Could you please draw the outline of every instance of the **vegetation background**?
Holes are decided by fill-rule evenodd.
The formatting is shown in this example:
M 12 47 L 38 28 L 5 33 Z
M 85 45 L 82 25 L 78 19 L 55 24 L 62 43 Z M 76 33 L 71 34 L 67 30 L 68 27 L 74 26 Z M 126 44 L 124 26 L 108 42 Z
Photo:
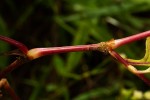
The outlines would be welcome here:
M 78 45 L 96 43 L 103 41 L 107 41 L 113 38 L 121 38 L 141 32 L 150 29 L 150 0 L 0 0 L 0 35 L 8 36 L 25 44 L 30 48 L 41 47 L 48 47 L 72 45 Z M 105 100 L 127 100 L 143 98 L 148 98 L 149 88 L 146 84 L 137 77 L 124 68 L 124 66 L 112 59 L 109 55 L 98 52 L 80 52 L 76 53 L 68 53 L 48 56 L 37 59 L 21 66 L 8 75 L 8 80 L 16 92 L 21 98 L 23 100 Z M 145 52 L 145 39 L 122 47 L 116 50 L 124 56 L 130 58 L 138 59 L 142 58 Z M 13 61 L 15 57 L 2 56 L 0 58 L 0 68 L 1 70 Z M 0 52 L 6 52 L 15 49 L 15 48 L 4 42 L 0 42 Z M 4 92 L 4 98 L 9 98 L 8 94 Z

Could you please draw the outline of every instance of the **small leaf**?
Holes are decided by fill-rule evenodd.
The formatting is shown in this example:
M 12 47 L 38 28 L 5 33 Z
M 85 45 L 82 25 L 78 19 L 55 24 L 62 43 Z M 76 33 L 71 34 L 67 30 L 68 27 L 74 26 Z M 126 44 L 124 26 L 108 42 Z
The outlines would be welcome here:
M 57 56 L 54 56 L 53 62 L 56 70 L 58 74 L 64 77 L 73 78 L 78 80 L 79 78 L 80 80 L 80 76 L 73 73 L 70 73 L 65 66 L 64 62 L 60 57 L 56 55 Z
M 146 50 L 145 54 L 143 58 L 139 60 L 129 59 L 127 59 L 128 62 L 133 65 L 139 65 L 150 66 L 150 37 L 147 37 L 146 42 Z

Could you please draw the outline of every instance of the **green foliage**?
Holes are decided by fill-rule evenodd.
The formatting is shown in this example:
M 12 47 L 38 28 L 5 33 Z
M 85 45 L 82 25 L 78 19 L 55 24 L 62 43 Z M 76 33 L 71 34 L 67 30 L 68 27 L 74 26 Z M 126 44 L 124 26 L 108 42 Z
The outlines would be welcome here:
M 1 35 L 5 35 L 9 36 L 9 29 L 8 31 L 7 26 L 5 21 L 0 15 L 0 31 Z M 8 44 L 4 43 L 5 42 L 0 42 L 0 51 L 1 49 L 0 53 L 2 53 L 8 50 Z M 8 59 L 6 57 L 2 56 L 0 58 L 1 63 L 0 64 L 0 68 L 2 68 L 7 65 L 7 63 Z
M 150 6 L 149 0 L 38 0 L 30 1 L 24 0 L 20 1 L 6 0 L 4 1 L 0 1 L 0 34 L 11 37 L 25 44 L 30 48 L 39 47 L 53 46 L 76 45 L 93 43 L 97 43 L 101 41 L 105 41 L 109 40 L 113 38 L 120 38 L 135 34 L 142 31 L 149 30 L 150 22 L 149 16 Z M 40 58 L 22 66 L 14 71 L 12 73 L 8 79 L 20 97 L 26 100 L 92 100 L 101 100 L 105 99 L 106 100 L 131 99 L 133 96 L 134 90 L 138 90 L 144 92 L 149 90 L 148 86 L 135 76 L 131 73 L 125 70 L 121 64 L 115 62 L 113 59 L 106 55 L 98 52 L 78 52 L 74 53 L 69 53 L 54 55 L 49 56 Z M 141 41 L 119 48 L 118 51 L 129 58 L 138 59 L 142 57 L 145 53 L 144 49 L 145 47 L 144 42 L 146 41 L 141 40 Z M 4 42 L 0 42 L 0 52 L 6 52 L 15 49 Z M 0 67 L 4 67 L 13 60 L 7 56 L 5 60 L 3 55 L 0 59 Z

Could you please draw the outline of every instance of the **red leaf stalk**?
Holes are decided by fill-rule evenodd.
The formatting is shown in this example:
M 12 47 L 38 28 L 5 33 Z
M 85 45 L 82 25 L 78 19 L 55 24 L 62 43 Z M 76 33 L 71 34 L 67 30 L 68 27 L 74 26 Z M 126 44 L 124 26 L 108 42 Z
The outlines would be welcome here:
M 125 60 L 117 53 L 116 52 L 112 50 L 113 51 L 109 51 L 110 54 L 120 62 L 125 65 L 126 68 L 130 71 L 137 76 L 142 80 L 148 85 L 150 86 L 150 80 L 143 75 L 145 74 L 140 74 L 136 73 L 137 70 L 133 67 Z M 131 67 L 132 67 L 132 69 L 128 68 Z
M 10 44 L 15 46 L 25 54 L 28 52 L 28 48 L 23 44 L 13 39 L 3 36 L 0 35 L 0 40 L 4 41 Z

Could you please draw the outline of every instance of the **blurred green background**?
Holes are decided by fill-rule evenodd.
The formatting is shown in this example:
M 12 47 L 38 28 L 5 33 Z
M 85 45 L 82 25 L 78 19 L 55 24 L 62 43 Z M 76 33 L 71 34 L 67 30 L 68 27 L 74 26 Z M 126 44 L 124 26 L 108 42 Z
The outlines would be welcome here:
M 150 29 L 150 0 L 0 0 L 0 35 L 8 36 L 25 44 L 30 48 L 41 47 L 51 47 L 58 46 L 75 45 L 97 43 L 103 41 L 107 41 L 113 38 L 115 39 L 124 37 L 148 30 Z M 23 100 L 131 100 L 150 99 L 150 88 L 137 77 L 124 68 L 124 66 L 116 61 L 108 55 L 100 52 L 79 52 L 77 53 L 68 53 L 48 56 L 37 59 L 21 66 L 8 75 L 8 80 L 16 92 L 21 98 Z M 145 40 L 141 40 L 134 43 L 121 47 L 117 50 L 120 54 L 128 58 L 139 59 L 145 54 Z M 4 56 L 0 56 L 0 68 L 1 70 L 13 61 L 15 58 Z M 0 41 L 0 52 L 7 52 L 16 48 L 8 44 Z M 8 93 L 4 93 L 2 97 L 9 99 Z

